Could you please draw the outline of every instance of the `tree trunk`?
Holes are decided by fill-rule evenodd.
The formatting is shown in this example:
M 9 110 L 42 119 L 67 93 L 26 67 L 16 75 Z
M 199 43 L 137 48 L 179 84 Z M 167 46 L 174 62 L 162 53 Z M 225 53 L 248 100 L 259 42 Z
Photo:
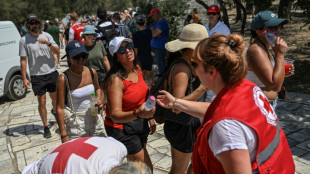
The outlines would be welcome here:
M 238 21 L 242 21 L 241 16 L 241 9 L 239 5 L 237 4 L 236 0 L 234 0 L 234 2 L 236 5 L 236 16 L 235 23 L 238 23 Z
M 279 18 L 283 18 L 290 19 L 291 17 L 290 12 L 292 4 L 292 2 L 295 0 L 280 0 L 278 11 L 278 14 Z
M 224 2 L 221 0 L 217 0 L 220 6 L 220 10 L 221 10 L 223 14 L 222 19 L 223 21 L 227 26 L 229 29 L 230 27 L 229 21 L 228 17 L 227 10 L 226 10 Z

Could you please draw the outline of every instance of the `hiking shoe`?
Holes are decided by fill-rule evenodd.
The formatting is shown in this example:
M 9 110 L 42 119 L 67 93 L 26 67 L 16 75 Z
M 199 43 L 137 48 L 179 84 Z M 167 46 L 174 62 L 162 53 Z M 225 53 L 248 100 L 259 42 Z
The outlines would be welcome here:
M 46 127 L 48 126 L 44 127 L 44 138 L 50 138 L 51 137 L 51 133 L 48 127 Z

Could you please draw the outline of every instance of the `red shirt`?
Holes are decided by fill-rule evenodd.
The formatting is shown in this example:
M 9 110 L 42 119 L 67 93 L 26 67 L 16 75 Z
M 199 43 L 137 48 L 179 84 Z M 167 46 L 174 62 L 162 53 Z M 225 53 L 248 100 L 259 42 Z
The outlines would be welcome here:
M 257 170 L 261 173 L 277 173 L 293 174 L 295 170 L 295 167 L 291 152 L 285 135 L 280 125 L 279 125 L 277 116 L 261 89 L 251 82 L 245 79 L 243 79 L 240 83 L 236 84 L 230 88 L 226 87 L 218 94 L 209 107 L 205 115 L 203 123 L 197 131 L 197 139 L 194 148 L 192 160 L 193 162 L 194 173 L 213 173 L 220 174 L 225 173 L 221 164 L 214 156 L 208 144 L 208 134 L 212 127 L 219 121 L 225 119 L 233 119 L 242 122 L 254 130 L 257 135 L 258 141 L 256 159 L 252 164 L 252 170 Z
M 139 69 L 138 74 L 138 82 L 136 83 L 130 82 L 132 81 L 123 80 L 124 88 L 123 92 L 122 105 L 122 111 L 132 111 L 136 109 L 141 105 L 146 102 L 148 95 L 148 87 L 143 78 L 142 72 Z M 105 119 L 104 123 L 109 126 L 120 129 L 123 129 L 123 124 L 119 124 L 115 123 L 110 119 L 109 118 L 111 118 L 108 105 L 106 105 L 106 117 L 109 119 Z
M 75 25 L 71 27 L 74 32 L 74 38 L 73 40 L 81 41 L 84 45 L 85 44 L 85 40 L 81 37 L 81 33 L 82 33 L 85 26 L 84 24 L 78 24 L 76 25 Z

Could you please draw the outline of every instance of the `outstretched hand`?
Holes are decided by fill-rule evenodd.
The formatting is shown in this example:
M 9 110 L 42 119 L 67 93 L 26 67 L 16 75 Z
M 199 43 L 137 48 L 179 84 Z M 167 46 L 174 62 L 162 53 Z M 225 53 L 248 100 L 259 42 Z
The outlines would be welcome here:
M 168 92 L 164 90 L 160 90 L 159 93 L 163 94 L 162 95 L 158 95 L 156 101 L 159 105 L 165 108 L 172 108 L 174 100 L 175 100 L 175 97 L 173 96 Z

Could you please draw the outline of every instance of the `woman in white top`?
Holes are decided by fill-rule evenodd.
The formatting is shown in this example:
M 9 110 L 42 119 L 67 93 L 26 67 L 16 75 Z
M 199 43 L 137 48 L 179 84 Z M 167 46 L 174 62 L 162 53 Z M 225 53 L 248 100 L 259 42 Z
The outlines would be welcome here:
M 61 136 L 61 140 L 63 143 L 70 140 L 70 138 L 77 138 L 77 136 L 92 136 L 100 134 L 99 130 L 104 131 L 103 121 L 101 117 L 95 118 L 91 115 L 90 109 L 91 95 L 92 92 L 95 92 L 97 97 L 97 105 L 99 109 L 103 108 L 100 97 L 103 94 L 99 86 L 98 76 L 95 70 L 84 65 L 88 56 L 88 52 L 86 51 L 85 47 L 82 42 L 76 41 L 70 41 L 66 47 L 66 51 L 68 58 L 71 63 L 70 68 L 66 70 L 63 74 L 59 76 L 57 84 L 57 99 L 56 103 L 57 113 L 57 119 Z M 68 124 L 64 114 L 64 107 L 65 105 L 69 106 L 68 90 L 66 84 L 66 80 L 64 74 L 67 76 L 69 82 L 70 92 L 74 112 L 85 113 L 84 122 L 76 126 L 79 128 L 73 127 L 67 127 L 66 124 Z M 75 134 L 74 134 L 69 130 L 76 129 Z M 101 121 L 101 127 L 96 124 L 100 124 Z
M 249 71 L 246 78 L 255 83 L 264 91 L 264 93 L 271 102 L 274 108 L 276 107 L 277 92 L 281 90 L 285 75 L 284 70 L 284 57 L 286 53 L 287 47 L 287 43 L 283 39 L 279 37 L 280 31 L 283 27 L 283 24 L 287 24 L 288 20 L 279 18 L 273 13 L 270 11 L 262 11 L 256 15 L 253 19 L 251 26 L 251 34 L 254 39 L 249 48 L 246 55 L 246 59 L 249 67 Z M 266 39 L 264 33 L 266 31 L 271 32 L 277 36 L 275 47 L 272 48 L 274 55 L 273 57 L 271 51 L 271 46 Z

